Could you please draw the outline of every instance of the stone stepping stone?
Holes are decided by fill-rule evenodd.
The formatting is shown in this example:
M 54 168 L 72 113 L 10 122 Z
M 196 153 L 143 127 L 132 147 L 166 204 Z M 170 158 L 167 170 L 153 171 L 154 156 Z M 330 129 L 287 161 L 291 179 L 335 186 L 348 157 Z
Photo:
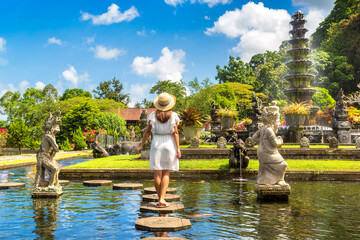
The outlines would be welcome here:
M 156 202 L 158 201 L 158 197 L 157 194 L 147 194 L 143 195 L 143 201 L 148 202 L 152 202 L 156 201 Z M 180 196 L 179 195 L 171 194 L 165 194 L 165 201 L 173 201 L 180 200 Z
M 190 228 L 191 227 L 191 223 L 189 219 L 183 219 L 175 217 L 148 217 L 146 218 L 142 218 L 137 220 L 135 224 L 136 229 L 155 232 L 172 232 Z
M 7 189 L 16 188 L 20 188 L 25 186 L 25 183 L 13 183 L 9 182 L 7 183 L 0 183 L 0 190 Z
M 147 238 L 142 238 L 142 240 L 186 240 L 188 239 L 177 237 L 145 237 Z
M 59 180 L 59 184 L 62 185 L 67 185 L 71 182 L 68 180 Z
M 149 188 L 144 188 L 144 193 L 149 194 L 156 194 L 156 190 L 155 187 L 147 187 Z M 168 188 L 166 193 L 176 193 L 177 189 L 175 188 Z
M 113 186 L 113 190 L 130 190 L 141 189 L 143 188 L 143 184 L 137 183 L 122 183 L 120 184 L 114 184 Z
M 83 181 L 83 185 L 86 186 L 92 187 L 103 186 L 108 186 L 112 185 L 112 181 L 110 180 L 90 180 L 86 181 Z
M 155 205 L 158 203 L 152 202 L 150 203 L 145 203 L 140 206 L 140 211 L 143 212 L 163 213 L 172 213 L 176 211 L 182 210 L 184 209 L 184 205 L 183 204 L 175 203 L 169 203 L 169 206 L 167 207 L 162 207 L 160 208 Z

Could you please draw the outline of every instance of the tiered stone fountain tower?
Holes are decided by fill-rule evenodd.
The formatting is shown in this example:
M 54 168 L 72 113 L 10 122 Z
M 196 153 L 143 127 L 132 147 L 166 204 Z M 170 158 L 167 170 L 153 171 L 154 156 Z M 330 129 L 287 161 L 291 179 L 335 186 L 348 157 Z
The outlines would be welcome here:
M 290 102 L 297 103 L 303 102 L 311 107 L 311 111 L 309 119 L 308 118 L 304 125 L 316 125 L 315 119 L 318 108 L 312 106 L 312 96 L 317 90 L 311 87 L 311 82 L 315 75 L 309 74 L 309 69 L 312 63 L 311 61 L 306 59 L 311 50 L 308 48 L 308 44 L 309 40 L 305 38 L 305 34 L 308 30 L 303 25 L 307 22 L 304 18 L 304 14 L 299 10 L 294 13 L 294 14 L 290 23 L 294 28 L 290 31 L 292 38 L 290 41 L 292 48 L 287 52 L 290 56 L 292 60 L 286 64 L 292 72 L 284 78 L 290 83 L 290 88 L 284 91 Z

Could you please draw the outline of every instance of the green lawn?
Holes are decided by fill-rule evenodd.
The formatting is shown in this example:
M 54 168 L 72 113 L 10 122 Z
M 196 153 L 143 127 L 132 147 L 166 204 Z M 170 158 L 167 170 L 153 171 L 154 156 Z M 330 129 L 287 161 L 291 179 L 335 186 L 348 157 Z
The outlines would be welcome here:
M 20 163 L 33 162 L 38 160 L 35 158 L 31 158 L 29 159 L 18 160 L 8 161 L 4 161 L 0 162 L 0 166 L 3 165 L 7 165 Z M 91 154 L 90 150 L 89 152 L 82 153 L 70 154 L 72 153 L 61 155 L 55 156 L 55 159 L 67 157 L 70 157 L 75 156 L 73 157 L 80 156 L 86 156 L 90 154 Z
M 211 145 L 203 144 L 198 147 L 202 148 L 217 148 L 217 145 Z M 286 145 L 282 145 L 281 148 L 300 148 L 300 145 L 288 145 L 284 144 Z M 329 148 L 329 146 L 327 145 L 310 145 L 310 148 Z M 339 145 L 339 148 L 344 148 L 353 149 L 357 148 L 353 145 L 354 146 L 345 146 Z M 180 148 L 189 148 L 190 146 L 190 144 L 186 144 L 188 145 L 180 145 Z M 227 149 L 228 148 L 234 147 L 231 145 L 227 145 Z M 255 148 L 259 147 L 256 144 Z
M 122 168 L 120 169 L 132 168 L 149 169 L 149 161 L 139 160 L 135 160 L 141 155 L 129 155 L 127 156 L 112 156 L 107 158 L 103 158 L 95 159 L 89 161 L 66 167 L 68 169 L 102 168 Z M 322 171 L 327 170 L 331 170 L 335 171 L 344 170 L 360 171 L 360 161 L 351 161 L 343 160 L 345 161 L 335 160 L 287 160 L 289 170 L 318 170 Z M 180 160 L 180 169 L 197 169 L 208 170 L 225 169 L 229 169 L 228 159 L 214 159 L 210 160 Z M 250 160 L 248 168 L 251 169 L 258 169 L 259 165 L 258 160 Z

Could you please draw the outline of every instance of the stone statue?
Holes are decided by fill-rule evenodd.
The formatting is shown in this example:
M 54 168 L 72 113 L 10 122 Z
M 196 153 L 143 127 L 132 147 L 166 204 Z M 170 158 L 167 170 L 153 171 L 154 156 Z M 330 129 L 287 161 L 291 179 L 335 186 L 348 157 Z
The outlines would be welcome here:
M 222 136 L 218 138 L 217 143 L 217 148 L 226 148 L 227 142 L 225 138 L 225 137 Z
M 200 142 L 198 138 L 197 137 L 193 137 L 192 139 L 191 137 L 190 144 L 190 148 L 199 148 Z
M 240 168 L 240 165 L 243 169 L 247 168 L 250 159 L 249 158 L 247 155 L 247 153 L 248 149 L 245 147 L 245 143 L 240 139 L 237 139 L 234 144 L 234 147 L 230 149 L 229 154 L 229 163 L 230 167 L 235 168 Z
M 341 88 L 338 93 L 337 97 L 335 113 L 336 116 L 344 115 L 348 115 L 347 107 L 348 103 L 347 105 L 346 97 L 342 89 L 343 88 Z
M 328 138 L 329 144 L 329 148 L 338 148 L 339 146 L 339 142 L 337 138 L 335 137 L 330 137 Z
M 302 137 L 300 140 L 300 147 L 303 148 L 309 148 L 310 144 L 310 140 L 306 137 Z
M 210 110 L 211 120 L 214 121 L 220 121 L 219 118 L 218 113 L 217 115 L 217 110 L 220 109 L 219 105 L 216 105 L 212 99 L 211 101 L 211 112 Z
M 255 188 L 259 197 L 266 195 L 270 196 L 282 195 L 287 197 L 290 193 L 290 186 L 285 182 L 284 177 L 287 168 L 287 164 L 279 152 L 277 148 L 283 144 L 283 140 L 280 136 L 276 136 L 280 122 L 280 113 L 275 101 L 273 101 L 271 106 L 262 109 L 261 119 L 265 125 L 253 135 L 253 140 L 259 144 L 257 151 L 257 155 L 260 163 L 257 181 Z
M 355 139 L 356 147 L 358 150 L 360 147 L 360 137 L 358 137 Z
M 132 127 L 130 133 L 130 141 L 133 142 L 137 139 L 135 139 L 136 137 L 135 131 L 134 127 Z
M 55 154 L 60 150 L 56 142 L 55 134 L 60 131 L 61 115 L 60 109 L 58 109 L 54 115 L 54 116 L 50 113 L 43 127 L 44 133 L 41 144 L 40 148 L 37 152 L 37 165 L 36 170 L 34 190 L 32 196 L 33 198 L 42 197 L 57 197 L 62 195 L 62 188 L 59 183 L 58 177 L 60 170 L 60 165 L 54 160 Z M 45 173 L 46 169 L 48 171 L 50 176 L 48 181 L 45 180 Z
M 101 144 L 97 142 L 93 142 L 91 146 L 93 150 L 93 157 L 96 158 L 101 158 L 108 157 L 109 155 L 107 151 L 100 145 Z
M 248 148 L 253 148 L 256 144 L 256 143 L 253 139 L 252 137 L 248 137 L 245 141 L 245 147 Z
M 261 115 L 262 102 L 260 98 L 256 96 L 255 92 L 252 92 L 252 97 L 251 97 L 253 112 L 254 115 L 253 120 L 258 119 L 260 119 Z

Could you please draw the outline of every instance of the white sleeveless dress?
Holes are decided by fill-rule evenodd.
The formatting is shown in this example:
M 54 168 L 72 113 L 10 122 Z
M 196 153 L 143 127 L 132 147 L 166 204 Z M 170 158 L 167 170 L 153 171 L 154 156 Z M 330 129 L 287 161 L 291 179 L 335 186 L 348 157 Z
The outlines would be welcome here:
M 179 171 L 179 160 L 176 156 L 177 152 L 175 143 L 171 133 L 174 133 L 174 128 L 179 122 L 179 118 L 177 114 L 173 112 L 171 117 L 166 123 L 162 123 L 157 120 L 154 112 L 149 115 L 147 121 L 151 124 L 152 138 L 150 153 L 150 170 L 166 170 Z

